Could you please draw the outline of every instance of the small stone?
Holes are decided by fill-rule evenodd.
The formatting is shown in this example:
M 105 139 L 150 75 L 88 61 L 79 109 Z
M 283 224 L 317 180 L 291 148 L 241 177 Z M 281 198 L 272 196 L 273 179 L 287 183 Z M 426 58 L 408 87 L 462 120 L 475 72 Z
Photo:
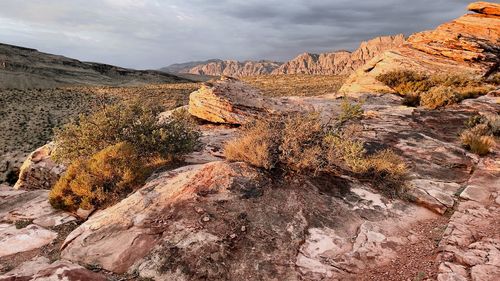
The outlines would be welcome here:
M 207 222 L 210 221 L 210 217 L 208 216 L 204 216 L 202 219 L 203 222 Z
M 241 229 L 242 232 L 245 232 L 246 230 L 246 226 L 242 226 Z
M 230 235 L 231 240 L 232 239 L 234 239 L 238 236 L 237 235 L 233 233 L 233 234 Z
M 195 211 L 198 213 L 203 213 L 204 211 L 204 209 L 199 207 L 195 207 Z

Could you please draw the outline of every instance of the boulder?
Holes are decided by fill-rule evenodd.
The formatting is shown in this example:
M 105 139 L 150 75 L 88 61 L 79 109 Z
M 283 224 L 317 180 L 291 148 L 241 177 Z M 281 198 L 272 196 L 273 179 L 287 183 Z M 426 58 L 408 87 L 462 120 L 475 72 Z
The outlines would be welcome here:
M 249 86 L 242 82 L 232 78 L 223 77 L 222 79 L 202 85 L 200 89 L 190 94 L 189 105 L 189 113 L 195 117 L 215 123 L 233 124 L 238 125 L 248 123 L 256 117 L 268 113 L 272 105 L 272 101 L 262 96 L 258 90 Z
M 234 78 L 223 77 L 223 78 L 202 85 L 200 89 L 190 94 L 190 98 L 188 112 L 192 115 L 200 119 L 214 123 L 230 125 L 241 125 L 249 123 L 257 119 L 263 119 L 272 115 L 299 112 L 321 112 L 322 121 L 326 122 L 340 113 L 340 107 L 342 100 L 337 97 L 333 94 L 313 97 L 291 97 L 271 98 L 263 96 L 259 90 L 245 83 Z M 394 104 L 393 98 L 385 98 L 385 101 L 389 101 Z M 161 115 L 165 116 L 172 113 L 166 112 Z
M 470 4 L 473 11 L 483 10 L 482 14 L 467 14 L 450 22 L 441 25 L 434 30 L 417 33 L 410 36 L 401 47 L 386 51 L 375 57 L 353 73 L 338 92 L 343 94 L 361 92 L 392 92 L 392 90 L 375 79 L 380 74 L 399 69 L 408 69 L 432 73 L 466 73 L 470 75 L 482 76 L 493 71 L 498 62 L 500 34 L 500 17 L 493 12 L 498 4 L 481 3 Z
M 55 145 L 54 143 L 50 143 L 37 149 L 28 156 L 21 167 L 19 175 L 19 178 L 14 187 L 16 189 L 50 189 L 57 181 L 66 168 L 64 165 L 57 164 L 50 158 Z

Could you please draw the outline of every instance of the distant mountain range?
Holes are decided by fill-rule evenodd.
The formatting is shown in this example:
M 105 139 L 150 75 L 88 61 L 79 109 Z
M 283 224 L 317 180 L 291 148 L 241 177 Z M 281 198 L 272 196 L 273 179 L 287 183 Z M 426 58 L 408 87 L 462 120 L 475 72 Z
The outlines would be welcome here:
M 387 36 L 377 37 L 371 40 L 361 43 L 358 49 L 353 52 L 345 51 L 340 51 L 318 54 L 304 53 L 285 63 L 265 60 L 257 61 L 247 61 L 241 62 L 233 60 L 227 60 L 213 59 L 205 61 L 197 61 L 170 65 L 159 70 L 177 74 L 187 74 L 211 76 L 218 76 L 223 75 L 237 77 L 267 74 L 310 74 L 333 75 L 346 75 L 351 73 L 358 68 L 377 55 L 387 50 L 398 47 L 403 44 L 405 39 L 403 34 L 392 36 Z
M 62 86 L 79 85 L 107 85 L 111 86 L 136 85 L 156 83 L 165 83 L 190 81 L 175 75 L 154 70 L 134 70 L 110 65 L 91 62 L 84 62 L 62 56 L 43 53 L 33 49 L 10 45 L 0 43 L 0 89 L 51 88 Z

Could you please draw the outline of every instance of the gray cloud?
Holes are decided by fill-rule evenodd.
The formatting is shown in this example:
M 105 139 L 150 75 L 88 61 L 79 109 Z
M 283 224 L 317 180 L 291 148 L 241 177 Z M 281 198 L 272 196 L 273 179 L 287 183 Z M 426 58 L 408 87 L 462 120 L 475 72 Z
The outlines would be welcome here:
M 465 13 L 465 7 L 471 1 L 455 0 L 329 0 L 134 0 L 74 0 L 70 1 L 50 0 L 2 0 L 0 12 L 0 42 L 32 47 L 47 52 L 54 53 L 89 61 L 95 61 L 136 68 L 156 68 L 177 62 L 214 58 L 287 60 L 304 51 L 317 52 L 356 48 L 362 40 L 367 40 L 376 36 L 401 33 L 407 34 L 433 28 Z

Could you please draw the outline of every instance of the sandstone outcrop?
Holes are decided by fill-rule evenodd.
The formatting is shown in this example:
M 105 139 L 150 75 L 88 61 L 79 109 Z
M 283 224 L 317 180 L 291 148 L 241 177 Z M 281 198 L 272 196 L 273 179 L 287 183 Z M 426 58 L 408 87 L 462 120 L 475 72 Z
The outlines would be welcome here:
M 485 2 L 476 2 L 469 4 L 468 9 L 469 10 L 480 14 L 493 15 L 500 16 L 500 5 L 495 3 Z
M 55 145 L 54 143 L 50 143 L 39 148 L 30 154 L 24 162 L 20 169 L 19 178 L 14 187 L 16 189 L 48 189 L 52 188 L 66 168 L 64 165 L 57 164 L 50 158 Z
M 404 37 L 401 33 L 400 35 L 378 37 L 368 41 L 362 42 L 358 49 L 353 52 L 342 51 L 318 54 L 313 54 L 305 53 L 300 55 L 292 60 L 285 63 L 271 74 L 309 74 L 332 75 L 348 75 L 374 57 L 384 51 L 398 47 L 404 42 Z
M 220 80 L 204 84 L 199 90 L 190 94 L 189 109 L 190 114 L 201 119 L 216 123 L 235 124 L 243 124 L 249 122 L 257 116 L 268 113 L 271 107 L 271 101 L 267 98 L 261 96 L 257 89 L 250 87 L 242 82 L 232 78 L 223 78 Z
M 211 149 L 202 152 L 198 162 L 207 164 L 189 166 L 156 174 L 140 189 L 117 205 L 96 213 L 68 236 L 63 246 L 62 257 L 78 264 L 96 264 L 116 273 L 137 272 L 141 277 L 159 280 L 197 280 L 201 279 L 242 280 L 251 278 L 269 280 L 318 280 L 327 279 L 354 280 L 372 268 L 386 265 L 399 258 L 398 250 L 406 245 L 417 245 L 428 238 L 426 232 L 417 232 L 421 224 L 442 224 L 443 214 L 462 204 L 457 196 L 461 193 L 472 198 L 484 198 L 481 192 L 473 191 L 483 182 L 490 184 L 495 181 L 470 177 L 480 159 L 462 149 L 457 142 L 457 135 L 463 128 L 463 123 L 480 108 L 484 114 L 500 110 L 496 97 L 488 96 L 466 101 L 443 111 L 432 111 L 401 106 L 401 97 L 381 94 L 359 96 L 365 101 L 362 138 L 366 141 L 368 151 L 390 147 L 405 158 L 410 165 L 411 173 L 409 197 L 416 203 L 384 197 L 367 185 L 347 176 L 290 179 L 273 177 L 266 172 L 243 163 L 211 162 L 209 155 L 223 160 L 223 143 L 237 134 L 237 128 L 204 124 Z M 273 106 L 294 107 L 309 111 L 320 110 L 330 119 L 338 110 L 341 100 L 331 96 L 310 98 L 291 98 L 267 99 Z M 215 83 L 222 87 L 245 86 L 240 82 L 230 78 Z M 474 270 L 484 275 L 493 270 L 488 261 Z M 225 91 L 228 104 L 242 91 Z M 432 251 L 421 252 L 438 264 Z M 455 268 L 467 268 L 460 263 L 449 265 L 450 260 L 446 260 L 447 265 Z M 253 112 L 254 108 L 240 108 L 241 112 Z M 494 223 L 494 215 L 489 215 L 488 224 Z M 261 98 L 256 92 L 252 98 Z
M 453 73 L 457 72 L 480 76 L 498 71 L 498 66 L 500 50 L 500 17 L 493 12 L 498 8 L 499 4 L 487 3 L 473 3 L 468 7 L 472 10 L 481 14 L 467 14 L 455 20 L 441 25 L 434 30 L 417 33 L 409 37 L 407 41 L 399 48 L 387 51 L 375 57 L 351 75 L 340 90 L 341 93 L 371 92 L 383 91 L 388 93 L 392 90 L 375 79 L 377 75 L 396 69 L 408 69 L 433 73 L 438 72 Z
M 225 60 L 227 61 L 209 62 L 211 63 L 196 66 L 190 69 L 187 73 L 200 75 L 219 76 L 223 75 L 233 77 L 251 76 L 256 75 L 269 74 L 275 69 L 281 65 L 281 63 L 272 61 L 247 61 L 241 62 L 233 60 Z
M 274 74 L 306 74 L 329 75 L 346 75 L 351 73 L 375 56 L 386 50 L 398 47 L 404 42 L 404 36 L 401 34 L 393 36 L 381 36 L 361 43 L 358 49 L 353 52 L 345 51 L 341 51 L 317 54 L 306 53 L 302 54 L 287 62 L 283 63 L 271 61 L 247 61 L 241 62 L 233 60 L 211 60 L 204 62 L 196 62 L 200 64 L 193 63 L 177 64 L 162 69 L 174 73 L 186 73 L 199 75 L 240 77 L 257 75 Z
M 256 119 L 279 113 L 301 112 L 322 111 L 325 122 L 339 113 L 340 105 L 339 101 L 335 99 L 334 94 L 314 97 L 293 97 L 271 98 L 263 96 L 259 90 L 239 80 L 233 78 L 223 77 L 222 78 L 205 84 L 197 91 L 191 93 L 188 108 L 188 112 L 192 115 L 200 119 L 214 123 L 222 124 L 239 125 L 248 123 Z M 387 100 L 392 100 L 390 96 Z

